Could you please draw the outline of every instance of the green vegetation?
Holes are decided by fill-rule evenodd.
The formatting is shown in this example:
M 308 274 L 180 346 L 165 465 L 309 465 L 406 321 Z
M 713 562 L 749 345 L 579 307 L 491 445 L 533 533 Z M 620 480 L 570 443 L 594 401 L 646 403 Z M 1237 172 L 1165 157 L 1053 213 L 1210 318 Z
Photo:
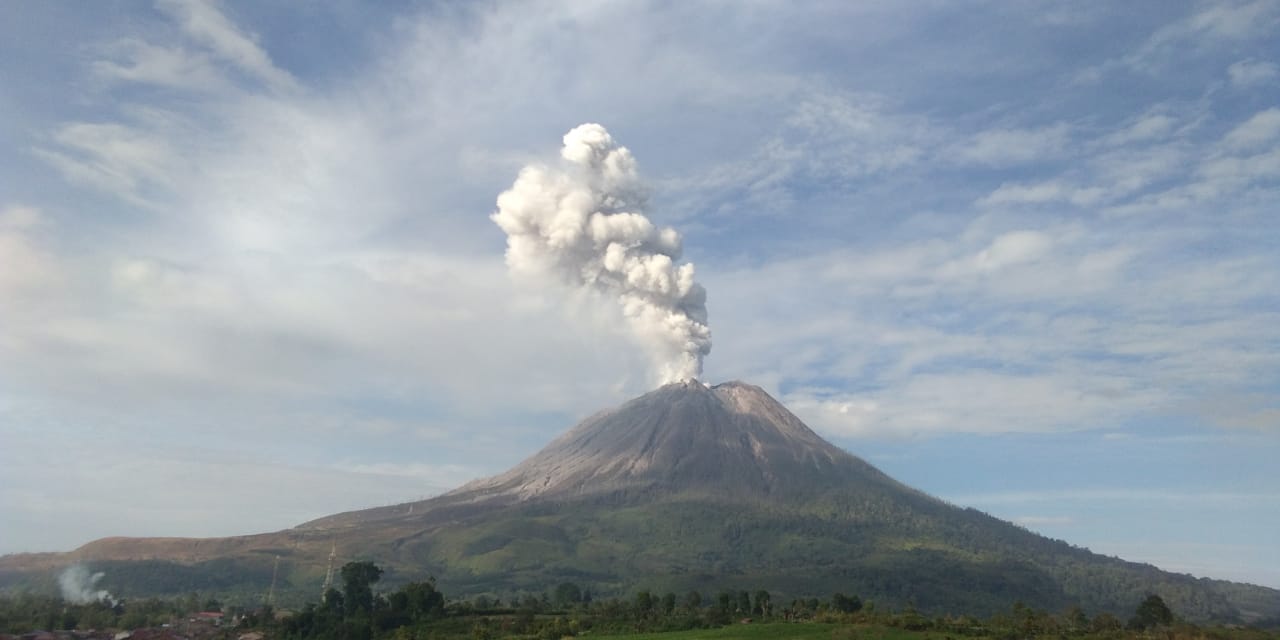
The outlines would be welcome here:
M 82 604 L 69 603 L 61 598 L 28 594 L 20 594 L 10 597 L 0 597 L 0 633 L 19 634 L 37 630 L 94 630 L 129 629 L 160 626 L 198 611 L 220 610 L 225 606 L 215 599 L 201 598 L 195 594 L 176 599 L 151 599 L 110 602 L 105 601 Z M 239 613 L 238 608 L 228 607 L 231 613 Z
M 781 599 L 767 590 L 725 589 L 713 594 L 639 591 L 626 598 L 596 599 L 577 583 L 563 582 L 547 592 L 514 597 L 508 602 L 482 595 L 469 601 L 448 602 L 432 580 L 408 583 L 388 592 L 376 590 L 385 571 L 369 561 L 351 562 L 341 567 L 341 589 L 330 589 L 320 603 L 310 603 L 297 611 L 278 616 L 267 606 L 248 612 L 196 594 L 176 599 L 75 605 L 58 598 L 28 595 L 0 598 L 0 633 L 20 634 L 39 629 L 128 630 L 179 622 L 198 611 L 223 610 L 230 624 L 204 637 L 235 638 L 250 630 L 261 631 L 267 640 L 403 640 L 521 638 L 528 640 L 599 636 L 616 640 L 818 640 L 1010 640 L 1035 638 L 1049 640 L 1280 640 L 1280 629 L 1201 627 L 1186 622 L 1156 594 L 1147 595 L 1133 611 L 1127 627 L 1111 613 L 1090 616 L 1077 606 L 1056 614 L 1019 604 L 985 618 L 970 615 L 926 616 L 911 607 L 895 611 L 839 592 L 826 599 Z
M 284 619 L 278 630 L 287 638 L 323 640 L 367 640 L 403 628 L 421 628 L 444 617 L 444 599 L 432 581 L 410 583 L 387 595 L 375 595 L 372 586 L 380 580 L 383 570 L 370 562 L 350 562 L 341 568 L 342 590 L 329 589 L 320 604 L 309 604 L 300 612 Z
M 790 505 L 750 501 L 705 500 L 682 495 L 603 498 L 594 502 L 515 508 L 483 518 L 450 523 L 421 536 L 405 537 L 391 563 L 403 574 L 412 566 L 430 572 L 447 591 L 470 596 L 538 592 L 547 586 L 571 581 L 599 596 L 622 596 L 640 587 L 675 592 L 751 589 L 764 583 L 786 598 L 824 596 L 843 590 L 897 608 L 911 606 L 935 616 L 959 612 L 987 616 L 1006 609 L 1014 600 L 1051 611 L 1077 604 L 1090 613 L 1132 611 L 1148 593 L 1157 592 L 1191 621 L 1248 622 L 1245 611 L 1280 618 L 1280 600 L 1272 590 L 1164 572 L 1150 566 L 1100 556 L 1059 541 L 1047 539 L 972 509 L 958 509 L 919 494 L 903 496 L 869 490 L 859 495 L 843 489 Z
M 611 640 L 795 640 L 831 640 L 834 632 L 841 628 L 841 625 L 832 623 L 775 623 L 736 625 L 712 629 L 699 629 L 660 633 L 645 633 L 608 636 Z
M 776 605 L 798 598 L 829 598 L 835 593 L 855 594 L 894 610 L 912 607 L 929 616 L 964 614 L 986 617 L 1005 611 L 1015 600 L 1049 612 L 1078 606 L 1091 617 L 1110 611 L 1125 623 L 1147 595 L 1157 592 L 1182 619 L 1195 622 L 1241 623 L 1280 619 L 1280 598 L 1274 590 L 1163 572 L 1154 567 L 1103 557 L 1004 523 L 975 510 L 960 510 L 917 494 L 908 501 L 870 492 L 862 496 L 841 490 L 790 506 L 748 501 L 702 500 L 687 496 L 615 498 L 556 506 L 530 505 L 473 518 L 456 518 L 425 533 L 389 526 L 377 532 L 397 540 L 392 558 L 371 539 L 361 556 L 377 560 L 384 572 L 375 584 L 387 592 L 434 575 L 436 587 L 457 597 L 511 601 L 548 592 L 548 599 L 559 609 L 574 601 L 628 598 L 638 590 L 677 594 L 677 605 L 692 591 L 710 599 L 721 589 L 753 592 L 766 584 Z M 272 584 L 274 552 L 184 565 L 169 561 L 97 562 L 92 569 L 106 573 L 100 586 L 128 600 L 198 591 L 247 608 L 261 602 Z M 309 560 L 282 551 L 273 599 L 281 607 L 296 609 L 320 595 L 326 559 Z M 51 592 L 56 589 L 48 575 L 9 583 L 9 589 Z
M 507 604 L 485 597 L 446 605 L 432 582 L 410 585 L 386 595 L 368 596 L 382 572 L 369 562 L 343 566 L 344 590 L 329 593 L 321 605 L 309 605 L 304 611 L 266 628 L 269 634 L 289 640 L 425 640 L 435 638 L 507 638 L 550 639 L 585 636 L 625 639 L 670 640 L 794 639 L 851 640 L 954 640 L 958 637 L 997 640 L 1026 638 L 1100 640 L 1280 640 L 1280 632 L 1241 628 L 1202 628 L 1180 621 L 1158 595 L 1151 594 L 1137 606 L 1126 630 L 1111 613 L 1091 618 L 1077 606 L 1056 615 L 1019 604 L 985 619 L 969 616 L 926 617 L 911 607 L 899 612 L 878 609 L 856 597 L 836 592 L 829 600 L 799 599 L 777 603 L 768 590 L 724 590 L 707 599 L 695 590 L 682 596 L 640 590 L 629 598 L 592 601 L 577 584 L 565 582 L 540 597 L 529 595 Z
M 1150 595 L 1139 605 L 1133 618 L 1130 622 L 1130 628 L 1142 630 L 1171 625 L 1174 621 L 1174 617 L 1171 611 L 1162 599 L 1156 595 Z

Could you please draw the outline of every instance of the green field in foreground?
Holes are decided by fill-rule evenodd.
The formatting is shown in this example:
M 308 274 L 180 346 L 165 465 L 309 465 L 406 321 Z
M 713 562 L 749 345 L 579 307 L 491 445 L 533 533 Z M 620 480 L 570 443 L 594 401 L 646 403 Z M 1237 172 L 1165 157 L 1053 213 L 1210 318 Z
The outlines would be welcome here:
M 830 640 L 833 630 L 845 625 L 818 623 L 763 623 L 761 624 L 738 624 L 716 629 L 698 629 L 683 631 L 606 636 L 611 640 L 684 640 L 789 639 L 802 640 L 815 639 Z
M 903 630 L 889 627 L 807 622 L 803 623 L 780 623 L 738 624 L 716 629 L 699 629 L 684 631 L 602 636 L 612 640 L 763 640 L 767 639 L 798 640 L 942 640 L 947 634 Z

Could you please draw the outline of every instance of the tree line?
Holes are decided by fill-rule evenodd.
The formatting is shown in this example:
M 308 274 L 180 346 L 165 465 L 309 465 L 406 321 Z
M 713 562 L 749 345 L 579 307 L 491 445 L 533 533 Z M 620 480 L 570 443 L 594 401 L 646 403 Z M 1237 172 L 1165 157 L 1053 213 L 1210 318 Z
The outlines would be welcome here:
M 278 624 L 279 635 L 288 640 L 415 640 L 437 637 L 497 638 L 502 637 L 554 638 L 636 632 L 658 632 L 717 627 L 744 622 L 816 622 L 882 625 L 916 631 L 940 631 L 952 636 L 1009 638 L 1086 636 L 1116 638 L 1153 629 L 1171 629 L 1182 624 L 1159 595 L 1148 595 L 1126 622 L 1107 612 L 1090 617 L 1078 606 L 1056 615 L 1017 603 L 1010 610 L 981 619 L 971 616 L 928 617 L 909 607 L 901 611 L 877 611 L 874 603 L 865 603 L 858 596 L 835 592 L 829 599 L 808 598 L 777 601 L 768 590 L 723 590 L 709 597 L 696 590 L 681 595 L 640 590 L 628 598 L 599 599 L 573 582 L 564 582 L 548 593 L 513 595 L 507 601 L 482 595 L 468 601 L 447 602 L 432 580 L 410 583 L 386 594 L 375 594 L 373 588 L 383 572 L 370 562 L 352 562 L 342 568 L 342 590 L 329 590 L 320 603 L 310 604 Z
M 339 585 L 297 611 L 277 614 L 268 606 L 234 615 L 240 630 L 257 629 L 282 640 L 425 640 L 429 638 L 547 638 L 711 628 L 746 622 L 811 622 L 894 627 L 912 631 L 939 631 L 953 638 L 958 636 L 1006 639 L 1040 637 L 1135 638 L 1152 630 L 1164 630 L 1161 637 L 1176 638 L 1175 629 L 1196 631 L 1188 637 L 1217 640 L 1280 640 L 1280 634 L 1239 629 L 1202 629 L 1183 623 L 1158 594 L 1146 597 L 1126 621 L 1108 612 L 1090 616 L 1077 605 L 1057 615 L 1017 603 L 1005 611 L 981 619 L 970 615 L 929 617 L 908 606 L 900 611 L 882 610 L 853 594 L 835 593 L 826 599 L 808 598 L 781 600 L 766 590 L 723 590 L 709 596 L 695 590 L 681 594 L 640 590 L 626 598 L 598 598 L 574 582 L 563 582 L 547 593 L 510 595 L 506 600 L 484 595 L 468 600 L 448 601 L 432 579 L 408 583 L 385 593 L 376 590 L 384 571 L 372 562 L 349 562 L 341 568 Z M 39 629 L 135 629 L 160 625 L 201 610 L 231 609 L 212 599 L 201 599 L 194 593 L 184 598 L 110 603 L 72 604 L 58 598 L 25 594 L 0 598 L 0 633 L 20 634 Z
M 235 614 L 242 613 L 238 608 L 225 607 L 222 602 L 211 598 L 200 598 L 195 592 L 183 597 L 166 599 L 154 598 L 78 603 L 69 602 L 60 597 L 26 593 L 20 593 L 0 597 L 0 633 L 21 634 L 33 631 L 128 629 L 155 627 L 180 619 L 199 611 L 221 611 L 231 609 L 228 613 Z

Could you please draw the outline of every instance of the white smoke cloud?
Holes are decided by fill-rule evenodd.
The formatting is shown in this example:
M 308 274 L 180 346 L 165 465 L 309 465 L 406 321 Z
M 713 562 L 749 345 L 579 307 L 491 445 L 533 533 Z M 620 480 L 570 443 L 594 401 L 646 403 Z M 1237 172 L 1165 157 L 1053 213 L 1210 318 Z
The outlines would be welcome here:
M 620 308 L 641 341 L 651 347 L 661 383 L 698 378 L 711 345 L 703 287 L 694 281 L 694 267 L 691 263 L 678 264 L 682 250 L 681 238 L 673 228 L 657 228 L 644 214 L 644 192 L 631 151 L 617 144 L 602 125 L 584 123 L 565 134 L 561 155 L 565 162 L 557 167 L 534 165 L 523 168 L 512 187 L 498 196 L 497 211 L 490 217 L 508 235 L 507 264 L 513 273 L 558 279 L 572 286 L 616 295 Z
M 69 566 L 59 576 L 58 581 L 63 599 L 76 604 L 85 604 L 103 601 L 114 603 L 114 599 L 107 590 L 96 588 L 97 583 L 105 576 L 103 572 L 90 573 L 86 566 L 79 564 Z

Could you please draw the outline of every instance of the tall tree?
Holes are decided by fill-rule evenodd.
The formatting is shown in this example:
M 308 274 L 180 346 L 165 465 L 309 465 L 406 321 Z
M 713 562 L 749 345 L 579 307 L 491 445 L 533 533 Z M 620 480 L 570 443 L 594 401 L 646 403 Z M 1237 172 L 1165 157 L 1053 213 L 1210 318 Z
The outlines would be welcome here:
M 1130 622 L 1130 626 L 1139 629 L 1148 629 L 1153 627 L 1170 625 L 1173 621 L 1173 614 L 1162 598 L 1152 593 L 1136 608 L 1134 617 Z
M 397 592 L 404 594 L 407 613 L 414 622 L 420 622 L 433 619 L 443 615 L 444 605 L 444 596 L 436 587 L 433 578 L 427 581 L 408 583 Z
M 582 601 L 582 592 L 579 586 L 572 582 L 564 582 L 557 586 L 555 593 L 555 602 L 558 607 L 568 607 L 576 604 Z
M 654 610 L 655 604 L 652 594 L 647 590 L 642 590 L 636 594 L 635 602 L 635 606 L 638 616 L 644 617 Z
M 770 613 L 771 599 L 768 591 L 762 589 L 755 592 L 752 611 L 763 617 L 767 617 Z
M 728 591 L 721 591 L 717 597 L 717 609 L 723 613 L 728 613 L 732 612 L 733 602 L 734 596 L 732 592 Z
M 373 609 L 373 599 L 372 585 L 378 581 L 383 573 L 381 568 L 368 561 L 355 561 L 345 564 L 341 569 L 341 577 L 343 581 L 343 598 L 345 606 L 345 612 L 348 617 L 355 616 L 366 617 L 370 615 Z
M 847 596 L 843 593 L 837 592 L 832 597 L 831 602 L 832 608 L 839 612 L 848 613 L 856 612 L 862 608 L 862 603 L 858 596 Z
M 702 594 L 696 590 L 691 590 L 685 596 L 683 604 L 686 609 L 693 611 L 699 608 L 702 603 Z
M 678 598 L 674 592 L 668 592 L 662 596 L 660 604 L 661 611 L 664 615 L 669 616 L 674 612 Z

